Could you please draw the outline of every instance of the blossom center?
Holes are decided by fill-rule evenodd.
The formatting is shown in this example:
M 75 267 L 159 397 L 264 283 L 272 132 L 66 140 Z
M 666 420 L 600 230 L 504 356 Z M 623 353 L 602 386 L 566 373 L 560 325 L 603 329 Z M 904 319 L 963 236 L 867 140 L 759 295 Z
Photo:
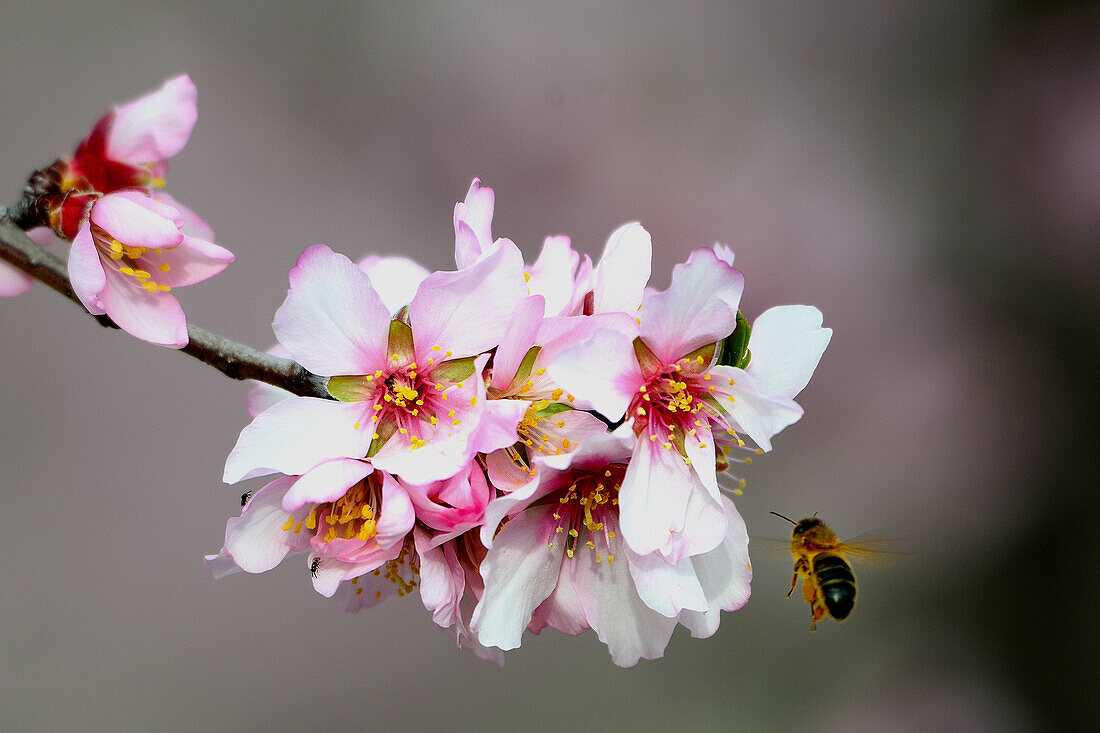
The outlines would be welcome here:
M 92 231 L 94 243 L 103 256 L 117 265 L 117 271 L 125 276 L 134 278 L 141 288 L 149 292 L 166 292 L 171 290 L 170 286 L 156 283 L 152 278 L 152 274 L 142 268 L 141 260 L 147 253 L 151 251 L 158 255 L 163 253 L 164 249 L 125 245 L 98 227 L 93 227 Z M 171 269 L 169 263 L 162 263 L 156 269 L 162 272 L 167 272 Z
M 614 555 L 610 553 L 610 540 L 615 538 L 616 534 L 609 526 L 617 526 L 618 496 L 627 467 L 615 463 L 599 473 L 585 473 L 580 475 L 574 483 L 560 492 L 557 498 L 559 505 L 553 513 L 553 518 L 557 523 L 553 533 L 564 535 L 566 556 L 573 558 L 581 544 L 584 533 L 583 546 L 594 552 L 596 562 L 601 562 L 603 555 L 598 545 L 608 551 L 608 563 L 614 563 Z M 547 545 L 552 549 L 554 545 L 553 539 Z
M 371 475 L 353 486 L 340 498 L 335 501 L 315 505 L 303 519 L 295 524 L 293 516 L 289 516 L 282 529 L 297 534 L 304 528 L 315 532 L 320 527 L 324 530 L 323 541 L 330 542 L 336 539 L 355 539 L 363 541 L 369 540 L 377 534 L 377 523 L 381 508 L 381 492 L 377 481 Z
M 419 562 L 411 542 L 406 541 L 402 546 L 400 553 L 397 558 L 386 562 L 383 566 L 372 571 L 372 575 L 376 577 L 382 577 L 395 585 L 399 597 L 412 592 L 419 584 Z M 360 577 L 356 577 L 350 581 L 353 586 L 359 586 Z M 364 588 L 357 587 L 354 594 L 358 596 L 364 594 Z M 381 590 L 376 590 L 373 597 L 377 600 L 381 598 Z

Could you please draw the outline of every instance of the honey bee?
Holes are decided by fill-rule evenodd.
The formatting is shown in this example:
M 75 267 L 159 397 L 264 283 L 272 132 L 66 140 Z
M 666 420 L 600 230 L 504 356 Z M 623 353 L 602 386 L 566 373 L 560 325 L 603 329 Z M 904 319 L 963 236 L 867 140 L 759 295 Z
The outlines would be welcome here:
M 802 586 L 803 599 L 810 605 L 811 613 L 810 631 L 816 631 L 817 622 L 827 614 L 839 622 L 847 618 L 853 610 L 857 593 L 854 573 L 845 556 L 861 555 L 880 551 L 858 542 L 841 542 L 833 531 L 820 519 L 815 516 L 796 522 L 776 512 L 770 512 L 794 525 L 790 546 L 790 551 L 795 560 L 794 575 L 786 597 L 791 598 L 800 576 L 804 576 Z
M 241 495 L 241 507 L 243 508 L 247 504 L 254 491 L 250 490 Z
M 321 557 L 315 557 L 311 562 L 309 570 L 312 577 L 317 578 L 317 572 L 321 562 Z

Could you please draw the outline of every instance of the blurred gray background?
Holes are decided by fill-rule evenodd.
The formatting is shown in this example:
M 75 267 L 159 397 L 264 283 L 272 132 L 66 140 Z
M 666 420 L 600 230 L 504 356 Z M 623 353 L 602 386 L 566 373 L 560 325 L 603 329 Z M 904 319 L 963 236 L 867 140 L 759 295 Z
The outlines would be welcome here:
M 876 529 L 906 542 L 914 558 L 878 573 L 857 566 L 861 599 L 851 619 L 809 634 L 806 605 L 786 598 L 791 562 L 754 544 L 754 597 L 707 641 L 676 633 L 663 660 L 620 671 L 593 635 L 529 637 L 501 671 L 457 650 L 413 596 L 350 617 L 311 590 L 303 560 L 266 575 L 213 580 L 200 559 L 217 549 L 243 489 L 220 484 L 222 463 L 244 424 L 245 387 L 184 356 L 106 330 L 45 287 L 0 304 L 0 507 L 0 730 L 277 730 L 324 726 L 458 730 L 1066 730 L 1096 719 L 1098 690 L 1087 680 L 1097 655 L 1097 586 L 1091 569 L 1095 474 L 1087 425 L 1097 415 L 1097 271 L 1100 230 L 1100 16 L 1085 3 L 539 3 L 193 3 L 5 2 L 0 60 L 0 199 L 13 203 L 27 174 L 71 149 L 103 111 L 186 71 L 198 84 L 200 119 L 188 147 L 172 163 L 168 189 L 207 219 L 238 259 L 223 276 L 178 293 L 192 322 L 263 348 L 298 252 L 319 241 L 356 258 L 369 252 L 409 254 L 431 268 L 453 267 L 451 210 L 475 175 L 498 192 L 494 234 L 513 238 L 532 260 L 545 235 L 563 233 L 594 255 L 615 226 L 637 218 L 654 235 L 654 284 L 665 287 L 672 264 L 716 240 L 731 244 L 748 281 L 742 308 L 751 318 L 772 304 L 815 303 L 836 335 L 802 401 L 807 416 L 777 439 L 775 452 L 744 471 L 749 484 L 738 504 L 754 537 L 785 537 L 788 526 L 767 513 L 820 514 L 844 537 Z

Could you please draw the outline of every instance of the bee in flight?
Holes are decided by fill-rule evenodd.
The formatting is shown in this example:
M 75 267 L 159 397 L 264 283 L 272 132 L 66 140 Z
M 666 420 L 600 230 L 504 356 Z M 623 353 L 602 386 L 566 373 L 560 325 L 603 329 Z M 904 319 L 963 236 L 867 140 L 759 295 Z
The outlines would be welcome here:
M 798 582 L 799 576 L 803 576 L 802 593 L 811 610 L 811 631 L 816 631 L 816 624 L 827 614 L 837 621 L 842 621 L 849 616 L 855 604 L 856 594 L 855 576 L 845 556 L 877 552 L 867 546 L 853 542 L 846 543 L 840 542 L 835 533 L 820 519 L 815 516 L 796 522 L 776 512 L 770 512 L 794 525 L 790 546 L 790 551 L 795 560 L 794 574 L 787 598 L 791 597 Z
M 315 557 L 312 561 L 309 568 L 310 573 L 312 577 L 317 578 L 317 571 L 320 565 L 321 561 L 321 557 Z

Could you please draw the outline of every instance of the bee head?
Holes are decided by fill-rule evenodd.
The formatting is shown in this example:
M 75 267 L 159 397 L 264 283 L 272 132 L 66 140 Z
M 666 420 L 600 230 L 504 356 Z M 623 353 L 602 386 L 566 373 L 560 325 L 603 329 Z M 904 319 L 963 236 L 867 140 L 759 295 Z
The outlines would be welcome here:
M 792 533 L 793 537 L 799 537 L 812 530 L 822 526 L 823 522 L 819 519 L 815 517 L 811 517 L 802 520 L 796 523 L 795 527 Z

